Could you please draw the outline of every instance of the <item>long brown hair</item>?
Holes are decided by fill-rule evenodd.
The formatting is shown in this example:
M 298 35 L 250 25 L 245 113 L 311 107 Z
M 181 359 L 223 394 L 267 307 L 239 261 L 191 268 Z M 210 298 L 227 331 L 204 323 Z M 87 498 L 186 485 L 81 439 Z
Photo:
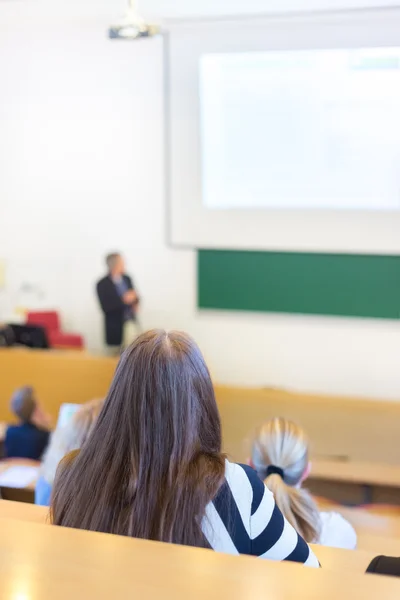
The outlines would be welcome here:
M 289 522 L 307 542 L 318 543 L 321 529 L 321 520 L 317 506 L 311 495 L 301 487 L 302 480 L 307 470 L 309 463 L 309 442 L 305 433 L 297 424 L 282 418 L 274 418 L 263 425 L 258 433 L 253 445 L 252 462 L 258 473 L 265 481 L 266 486 L 273 492 L 277 504 L 282 513 Z M 282 475 L 267 470 L 269 466 L 277 467 L 282 471 Z
M 185 333 L 154 330 L 140 336 L 122 355 L 106 401 L 91 435 L 74 459 L 65 461 L 56 476 L 51 506 L 52 522 L 57 525 L 195 546 L 208 546 L 201 528 L 207 505 L 216 495 L 224 480 L 225 462 L 221 450 L 221 424 L 210 375 L 201 353 L 194 341 Z

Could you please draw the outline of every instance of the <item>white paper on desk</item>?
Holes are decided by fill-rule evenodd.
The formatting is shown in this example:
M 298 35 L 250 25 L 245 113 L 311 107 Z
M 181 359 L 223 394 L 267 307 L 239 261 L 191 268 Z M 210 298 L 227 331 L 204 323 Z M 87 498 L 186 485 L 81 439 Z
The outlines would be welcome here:
M 4 472 L 0 476 L 0 487 L 21 488 L 26 487 L 37 479 L 39 471 L 39 467 L 24 466 L 14 466 L 9 468 Z

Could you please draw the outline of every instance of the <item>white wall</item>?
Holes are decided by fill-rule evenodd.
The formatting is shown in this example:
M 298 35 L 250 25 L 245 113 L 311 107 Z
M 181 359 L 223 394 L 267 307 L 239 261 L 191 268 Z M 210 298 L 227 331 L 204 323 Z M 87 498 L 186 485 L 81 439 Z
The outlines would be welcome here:
M 145 326 L 177 327 L 191 331 L 205 351 L 216 380 L 234 384 L 277 386 L 314 391 L 395 398 L 400 399 L 400 374 L 398 366 L 400 325 L 390 322 L 231 313 L 198 313 L 196 309 L 196 252 L 167 249 L 164 240 L 166 218 L 164 199 L 161 40 L 132 44 L 107 41 L 102 23 L 70 20 L 67 24 L 24 26 L 10 14 L 2 20 L 3 4 L 0 0 L 0 220 L 1 224 L 0 257 L 7 260 L 7 291 L 0 294 L 0 310 L 7 311 L 20 300 L 17 289 L 26 281 L 40 285 L 44 291 L 43 305 L 60 307 L 67 327 L 83 332 L 93 350 L 101 347 L 101 319 L 93 292 L 94 281 L 102 272 L 101 256 L 110 249 L 119 248 L 125 253 L 144 299 L 142 318 Z
M 356 9 L 400 6 L 399 0 L 136 0 L 139 12 L 157 19 L 170 19 L 229 16 L 260 14 L 278 14 L 291 12 L 298 13 L 313 11 L 327 11 L 346 9 Z M 42 23 L 50 21 L 72 19 L 90 20 L 99 19 L 112 19 L 124 13 L 129 0 L 0 0 L 2 24 L 8 18 L 28 21 L 32 24 L 36 19 Z
M 203 16 L 229 16 L 274 13 L 298 12 L 365 8 L 398 6 L 399 2 L 395 0 L 138 0 L 138 4 L 146 13 L 167 18 L 189 18 Z
M 30 30 L 28 26 L 17 33 L 0 31 L 0 77 L 2 88 L 0 112 L 0 186 L 2 234 L 1 252 L 7 260 L 7 296 L 3 301 L 7 310 L 25 301 L 19 292 L 22 283 L 27 282 L 44 289 L 43 305 L 60 307 L 66 319 L 66 325 L 84 332 L 92 348 L 100 348 L 100 321 L 93 288 L 95 279 L 103 270 L 102 258 L 109 249 L 121 248 L 126 252 L 145 297 L 144 303 L 148 312 L 158 311 L 158 296 L 146 290 L 156 275 L 164 294 L 168 298 L 168 270 L 162 264 L 168 256 L 164 253 L 163 184 L 162 39 L 136 45 L 115 43 L 108 40 L 102 27 L 70 25 Z

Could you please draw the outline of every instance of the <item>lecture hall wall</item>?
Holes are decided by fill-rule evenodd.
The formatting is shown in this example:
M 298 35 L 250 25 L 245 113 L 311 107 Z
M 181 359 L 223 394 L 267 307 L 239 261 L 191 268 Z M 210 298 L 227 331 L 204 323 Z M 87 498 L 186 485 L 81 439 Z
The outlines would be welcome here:
M 72 0 L 68 2 L 20 0 L 11 3 L 0 0 L 0 221 L 2 225 L 0 259 L 6 262 L 6 289 L 0 292 L 0 312 L 7 313 L 23 300 L 20 287 L 29 282 L 41 291 L 35 300 L 38 305 L 59 307 L 67 328 L 83 332 L 92 350 L 101 349 L 101 319 L 93 291 L 94 282 L 102 272 L 101 256 L 109 249 L 121 248 L 143 296 L 142 320 L 145 327 L 181 328 L 191 332 L 201 344 L 217 382 L 253 386 L 276 386 L 305 391 L 400 399 L 400 373 L 398 365 L 400 342 L 400 325 L 393 322 L 259 314 L 199 313 L 196 309 L 196 251 L 170 249 L 165 242 L 166 209 L 164 193 L 161 41 L 156 39 L 138 44 L 109 42 L 104 34 L 107 24 L 124 10 L 124 0 Z M 142 10 L 158 17 L 173 17 L 295 10 L 339 8 L 339 0 L 270 0 L 220 0 L 142 0 Z M 389 0 L 341 0 L 340 7 L 388 6 Z

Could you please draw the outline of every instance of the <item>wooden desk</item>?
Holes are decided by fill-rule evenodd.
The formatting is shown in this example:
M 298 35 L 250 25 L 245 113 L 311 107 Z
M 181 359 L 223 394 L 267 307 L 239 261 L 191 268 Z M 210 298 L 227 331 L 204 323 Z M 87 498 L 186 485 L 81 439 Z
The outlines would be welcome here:
M 400 465 L 381 464 L 371 462 L 312 459 L 312 472 L 309 479 L 319 479 L 340 482 L 347 482 L 370 486 L 379 486 L 400 488 Z
M 216 385 L 216 396 L 221 416 L 225 451 L 234 461 L 243 462 L 248 459 L 256 429 L 269 418 L 279 415 L 294 420 L 305 428 L 312 442 L 312 449 L 315 456 L 333 457 L 342 456 L 351 461 L 367 462 L 371 460 L 387 464 L 400 465 L 400 446 L 398 442 L 398 424 L 400 420 L 400 402 L 387 401 L 383 399 L 371 400 L 293 393 L 277 389 L 258 389 L 229 387 Z M 9 422 L 12 418 L 9 409 L 9 400 L 15 389 L 23 385 L 33 385 L 45 407 L 56 421 L 61 403 L 81 403 L 106 395 L 116 367 L 117 359 L 91 355 L 85 352 L 49 351 L 22 349 L 0 349 L 0 368 L 2 375 L 0 382 L 0 421 Z
M 248 459 L 256 431 L 264 422 L 273 417 L 280 416 L 293 420 L 306 429 L 312 443 L 312 452 L 315 457 L 343 457 L 348 460 L 365 462 L 372 461 L 388 464 L 400 465 L 400 444 L 398 444 L 398 433 L 400 418 L 400 402 L 386 401 L 382 399 L 372 400 L 290 392 L 278 389 L 259 389 L 227 387 L 216 385 L 216 395 L 223 426 L 224 449 L 235 461 L 242 462 Z
M 383 400 L 368 400 L 293 393 L 277 389 L 246 389 L 216 386 L 216 395 L 222 421 L 223 449 L 236 462 L 246 462 L 250 456 L 252 444 L 257 430 L 265 421 L 278 415 L 294 421 L 303 427 L 310 437 L 312 453 L 316 460 L 310 482 L 310 489 L 314 494 L 326 496 L 335 501 L 350 504 L 360 504 L 368 500 L 400 505 L 400 445 L 398 441 L 398 425 L 400 421 L 400 402 L 390 402 Z M 376 467 L 370 465 L 370 461 L 377 463 Z M 343 464 L 338 458 L 343 458 Z
M 36 479 L 23 488 L 17 488 L 1 487 L 1 495 L 4 500 L 16 501 L 34 503 L 34 496 L 36 481 Z M 16 466 L 40 467 L 40 462 L 27 459 L 5 459 L 0 462 L 0 474 L 4 473 L 9 469 Z
M 355 461 L 316 459 L 312 459 L 312 471 L 310 477 L 310 482 L 319 481 L 334 482 L 350 484 L 355 484 L 361 486 L 362 491 L 361 504 L 368 504 L 373 502 L 373 494 L 374 488 L 379 487 L 395 489 L 400 491 L 400 465 L 394 465 L 362 461 Z
M 387 554 L 395 556 L 400 553 L 400 540 L 389 540 L 383 537 L 371 536 L 369 537 L 364 535 L 366 549 L 363 551 L 351 551 L 325 547 L 317 545 L 311 546 L 324 569 L 340 571 L 347 571 L 355 573 L 364 573 L 373 558 L 379 554 Z M 13 519 L 42 524 L 49 525 L 49 508 L 43 507 L 17 502 L 12 502 L 0 500 L 0 519 Z
M 344 571 L 349 571 L 355 573 L 365 573 L 367 567 L 375 556 L 381 552 L 372 546 L 370 551 L 352 551 L 329 548 L 317 545 L 312 546 L 315 553 L 324 569 Z M 42 524 L 49 525 L 49 508 L 43 507 L 17 502 L 12 502 L 0 500 L 0 519 L 13 519 Z M 400 545 L 397 540 L 397 549 Z M 380 548 L 383 542 L 381 540 Z
M 46 350 L 14 349 L 0 349 L 0 369 L 2 375 L 0 379 L 0 421 L 10 422 L 14 417 L 9 410 L 9 401 L 14 391 L 21 386 L 30 385 L 34 387 L 41 402 L 56 422 L 61 404 L 66 403 L 82 403 L 106 395 L 116 367 L 117 359 L 99 356 L 93 356 L 85 352 Z
M 336 571 L 358 573 L 362 574 L 365 573 L 370 563 L 380 552 L 375 552 L 373 548 L 369 550 L 345 550 L 326 547 L 318 545 L 312 545 L 313 550 L 319 561 L 323 569 L 327 569 Z
M 382 555 L 400 557 L 400 537 L 388 537 L 371 534 L 360 533 L 358 536 L 358 546 L 367 552 L 373 553 L 375 556 Z
M 0 519 L 14 519 L 48 525 L 49 523 L 49 510 L 47 507 L 37 506 L 33 504 L 3 500 L 0 500 Z
M 251 600 L 268 597 L 268 600 L 292 600 L 296 598 L 311 600 L 355 600 L 353 598 L 398 600 L 400 592 L 400 580 L 342 572 L 339 577 L 337 572 L 326 569 L 315 570 L 291 563 L 274 563 L 249 557 L 234 557 L 203 550 L 175 546 L 127 538 L 45 526 L 18 521 L 0 519 L 0 586 L 2 599 L 9 600 L 22 597 L 32 600 L 44 600 L 52 598 L 62 600 L 95 598 L 99 600 L 114 598 L 142 598 L 148 600 L 205 600 Z

